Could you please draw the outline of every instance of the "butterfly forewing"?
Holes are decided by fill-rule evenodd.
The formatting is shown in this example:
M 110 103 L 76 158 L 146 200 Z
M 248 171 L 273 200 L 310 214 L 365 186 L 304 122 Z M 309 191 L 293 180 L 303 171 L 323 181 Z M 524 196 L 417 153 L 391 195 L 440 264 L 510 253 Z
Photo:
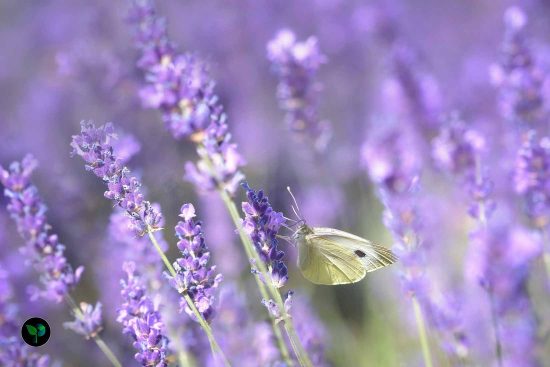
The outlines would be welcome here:
M 334 285 L 339 284 L 347 284 L 356 282 L 365 277 L 366 269 L 356 255 L 348 249 L 339 247 L 338 245 L 330 241 L 320 238 L 310 239 L 306 237 L 306 242 L 300 247 L 299 266 L 305 278 L 316 284 Z
M 316 227 L 312 229 L 313 233 L 308 236 L 310 240 L 315 241 L 315 239 L 320 238 L 330 242 L 336 243 L 342 247 L 346 248 L 352 252 L 358 257 L 365 267 L 367 272 L 373 271 L 392 264 L 397 261 L 396 256 L 388 249 L 382 246 L 377 245 L 365 239 L 343 231 L 335 229 L 323 227 Z

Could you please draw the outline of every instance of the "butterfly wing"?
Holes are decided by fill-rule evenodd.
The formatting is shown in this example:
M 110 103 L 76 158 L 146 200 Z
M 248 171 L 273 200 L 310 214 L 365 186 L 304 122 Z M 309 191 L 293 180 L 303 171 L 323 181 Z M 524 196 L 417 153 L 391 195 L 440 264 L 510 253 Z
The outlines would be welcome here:
M 310 234 L 308 239 L 315 242 L 320 239 L 333 243 L 345 248 L 350 252 L 362 263 L 367 273 L 392 264 L 397 261 L 397 257 L 388 249 L 382 246 L 377 245 L 363 238 L 337 229 L 322 227 L 315 227 L 312 234 Z
M 299 248 L 300 249 L 298 265 L 304 277 L 315 284 L 332 285 L 345 284 L 354 283 L 364 278 L 366 270 L 363 264 L 353 252 L 329 240 L 318 237 L 313 238 L 308 235 Z

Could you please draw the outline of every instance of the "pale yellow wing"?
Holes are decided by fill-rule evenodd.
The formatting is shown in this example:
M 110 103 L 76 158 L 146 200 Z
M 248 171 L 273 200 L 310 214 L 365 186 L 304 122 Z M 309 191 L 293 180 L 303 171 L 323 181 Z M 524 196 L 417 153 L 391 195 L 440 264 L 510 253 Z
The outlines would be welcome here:
M 312 238 L 313 235 L 307 235 L 304 241 L 300 247 L 299 262 L 299 267 L 304 277 L 315 284 L 332 285 L 345 284 L 354 283 L 364 278 L 366 271 L 365 267 L 356 255 L 348 249 L 330 241 L 319 237 Z
M 347 232 L 331 228 L 321 227 L 313 227 L 313 233 L 308 236 L 308 240 L 316 242 L 317 239 L 322 239 L 329 242 L 338 244 L 339 246 L 347 249 L 356 256 L 365 268 L 366 272 L 370 272 L 392 264 L 397 261 L 397 257 L 388 249 L 382 246 L 373 243 L 365 239 Z

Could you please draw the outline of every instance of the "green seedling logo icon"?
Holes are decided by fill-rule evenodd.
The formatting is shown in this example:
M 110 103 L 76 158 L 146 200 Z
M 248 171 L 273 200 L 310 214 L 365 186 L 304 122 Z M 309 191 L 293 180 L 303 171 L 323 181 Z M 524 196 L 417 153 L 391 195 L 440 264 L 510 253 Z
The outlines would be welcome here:
M 50 336 L 50 328 L 47 322 L 40 318 L 31 318 L 25 322 L 23 326 L 21 331 L 23 340 L 29 345 L 37 347 L 45 344 L 48 340 Z

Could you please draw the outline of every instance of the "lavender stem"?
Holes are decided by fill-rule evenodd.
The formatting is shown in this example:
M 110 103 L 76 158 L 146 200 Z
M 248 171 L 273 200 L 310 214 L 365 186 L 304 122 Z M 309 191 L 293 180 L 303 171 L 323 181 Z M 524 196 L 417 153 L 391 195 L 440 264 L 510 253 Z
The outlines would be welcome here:
M 428 339 L 427 334 L 424 318 L 422 310 L 415 296 L 411 298 L 416 321 L 423 355 L 425 367 L 432 367 L 432 359 L 431 352 Z
M 185 290 L 178 290 L 183 296 L 187 304 L 194 314 L 202 328 L 206 334 L 209 340 L 213 355 L 218 355 L 221 359 L 224 365 L 230 367 L 231 365 L 214 337 L 211 329 L 200 313 L 197 309 L 193 301 L 186 292 Z M 173 266 L 168 259 L 162 250 L 158 242 L 154 236 L 152 228 L 148 227 L 147 233 L 150 240 L 154 246 L 165 265 L 172 277 L 176 277 L 177 274 Z
M 300 341 L 296 333 L 290 316 L 285 309 L 283 300 L 277 289 L 275 289 L 271 282 L 266 282 L 269 284 L 264 284 L 261 280 L 256 277 L 257 282 L 263 297 L 267 299 L 266 285 L 268 291 L 275 300 L 284 320 L 284 327 L 288 336 L 294 352 L 299 362 L 302 367 L 312 367 L 311 362 Z M 269 279 L 268 272 L 263 262 L 254 248 L 249 236 L 242 230 L 241 218 L 233 201 L 225 190 L 218 190 L 228 210 L 235 225 L 238 229 L 241 240 L 247 256 L 253 259 L 261 274 L 264 279 Z M 284 341 L 279 342 L 278 338 L 279 345 L 284 345 Z M 290 359 L 287 354 L 285 361 Z M 271 319 L 273 323 L 273 318 L 270 314 Z M 276 325 L 274 323 L 274 331 Z
M 118 359 L 109 347 L 97 333 L 91 336 L 96 344 L 111 363 L 115 367 L 122 367 L 122 365 Z M 65 299 L 67 303 L 75 315 L 79 316 L 83 316 L 81 311 L 77 305 L 74 299 L 69 294 L 65 295 Z

